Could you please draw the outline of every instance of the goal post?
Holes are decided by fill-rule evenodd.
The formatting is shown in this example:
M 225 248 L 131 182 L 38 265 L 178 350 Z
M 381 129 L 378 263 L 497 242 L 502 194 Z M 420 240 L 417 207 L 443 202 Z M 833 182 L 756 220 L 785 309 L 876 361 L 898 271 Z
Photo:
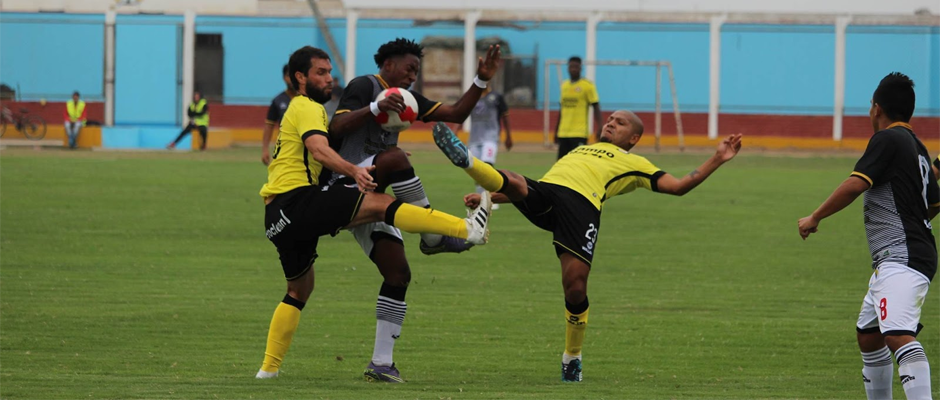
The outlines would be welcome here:
M 655 148 L 658 153 L 661 147 L 662 117 L 661 95 L 662 89 L 662 69 L 666 69 L 671 94 L 673 113 L 675 120 L 678 142 L 680 151 L 684 150 L 684 136 L 673 71 L 671 61 L 605 60 L 584 60 L 581 65 L 605 66 L 650 67 L 655 67 L 654 125 L 655 139 Z M 564 76 L 562 66 L 567 64 L 568 60 L 550 59 L 544 62 L 543 93 L 543 125 L 544 145 L 547 147 L 552 145 L 550 110 L 551 66 L 555 66 L 558 88 L 562 84 Z M 594 119 L 588 118 L 590 125 Z

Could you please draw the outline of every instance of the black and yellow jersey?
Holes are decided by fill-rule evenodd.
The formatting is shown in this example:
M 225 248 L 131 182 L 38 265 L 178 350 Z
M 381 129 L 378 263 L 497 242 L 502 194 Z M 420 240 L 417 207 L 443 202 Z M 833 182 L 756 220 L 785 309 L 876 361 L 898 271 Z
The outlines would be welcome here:
M 628 193 L 640 187 L 658 192 L 656 181 L 665 173 L 652 164 L 645 158 L 631 153 L 613 144 L 602 142 L 578 147 L 559 160 L 539 181 L 568 187 L 584 196 L 600 210 L 604 201 L 617 195 Z
M 297 95 L 290 102 L 288 108 L 280 122 L 280 127 L 272 160 L 268 167 L 268 182 L 261 187 L 260 195 L 264 197 L 287 192 L 302 186 L 318 184 L 318 177 L 323 168 L 322 164 L 313 158 L 307 150 L 304 144 L 305 139 L 315 134 L 328 135 L 328 122 L 326 111 L 322 105 L 303 95 Z
M 593 105 L 599 102 L 597 91 L 595 85 L 586 79 L 579 79 L 578 81 L 572 82 L 569 80 L 564 81 L 561 87 L 561 108 L 559 112 L 561 113 L 560 125 L 557 134 L 557 138 L 587 138 L 590 136 L 588 118 L 589 111 Z

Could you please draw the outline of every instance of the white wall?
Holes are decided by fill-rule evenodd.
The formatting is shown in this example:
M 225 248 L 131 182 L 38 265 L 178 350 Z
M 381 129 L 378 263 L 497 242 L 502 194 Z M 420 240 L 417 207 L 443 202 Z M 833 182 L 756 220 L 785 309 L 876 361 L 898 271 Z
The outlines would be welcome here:
M 54 11 L 96 13 L 101 13 L 113 6 L 117 11 L 179 14 L 187 10 L 192 10 L 199 14 L 254 14 L 257 10 L 258 0 L 140 0 L 137 5 L 129 6 L 116 6 L 117 0 L 0 0 L 0 4 L 3 11 Z
M 397 0 L 393 2 L 386 0 L 342 0 L 347 8 L 388 8 L 391 3 L 397 8 L 428 9 L 464 9 L 505 10 L 510 9 L 536 11 L 561 11 L 580 10 L 676 12 L 746 12 L 769 13 L 881 14 L 889 14 L 912 15 L 916 9 L 926 8 L 936 15 L 940 13 L 940 2 L 933 0 L 895 0 L 891 1 L 869 0 L 742 0 L 520 0 L 509 2 L 502 0 Z

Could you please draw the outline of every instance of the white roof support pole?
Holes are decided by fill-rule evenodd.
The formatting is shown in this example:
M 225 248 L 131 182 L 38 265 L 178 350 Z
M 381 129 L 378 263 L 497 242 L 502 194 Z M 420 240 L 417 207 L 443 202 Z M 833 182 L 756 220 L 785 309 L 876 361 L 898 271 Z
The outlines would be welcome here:
M 346 43 L 345 66 L 344 76 L 346 85 L 348 85 L 351 80 L 356 77 L 356 70 L 357 32 L 357 27 L 359 15 L 358 10 L 352 9 L 348 9 L 346 15 Z
M 709 95 L 708 134 L 708 139 L 716 139 L 718 136 L 718 122 L 720 103 L 720 87 L 721 65 L 721 28 L 727 18 L 727 15 L 719 15 L 711 17 L 710 26 L 710 58 Z
M 115 33 L 116 15 L 115 10 L 111 9 L 105 13 L 105 45 L 104 52 L 105 56 L 104 87 L 104 95 L 105 99 L 104 108 L 104 122 L 105 126 L 114 126 L 115 97 L 115 55 L 116 37 Z
M 187 110 L 192 98 L 194 90 L 194 69 L 195 47 L 195 12 L 191 10 L 187 10 L 184 14 L 183 35 L 182 41 L 183 45 L 182 60 L 182 99 L 181 120 L 184 124 L 187 123 Z
M 833 122 L 833 141 L 842 141 L 845 92 L 845 73 L 846 65 L 845 61 L 846 51 L 846 30 L 851 21 L 851 16 L 841 16 L 836 19 L 835 28 L 835 54 L 834 93 Z
M 596 66 L 593 62 L 596 61 L 597 47 L 597 24 L 601 21 L 602 17 L 600 13 L 591 13 L 586 20 L 586 33 L 585 56 L 585 60 L 592 63 L 587 64 L 584 76 L 587 80 L 596 84 Z M 588 126 L 589 138 L 594 136 L 595 129 L 594 124 L 594 111 L 592 106 L 588 111 Z
M 463 61 L 463 79 L 462 86 L 463 90 L 467 90 L 473 83 L 473 79 L 476 75 L 476 69 L 478 56 L 476 50 L 476 35 L 475 28 L 483 12 L 478 11 L 470 11 L 465 14 L 464 58 Z M 462 126 L 465 131 L 469 131 L 472 122 L 469 117 Z

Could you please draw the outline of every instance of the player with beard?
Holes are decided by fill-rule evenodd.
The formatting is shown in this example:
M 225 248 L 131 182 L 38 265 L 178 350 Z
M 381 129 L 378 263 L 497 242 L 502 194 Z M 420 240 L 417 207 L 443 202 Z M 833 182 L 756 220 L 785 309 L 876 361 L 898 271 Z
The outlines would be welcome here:
M 256 378 L 272 378 L 277 376 L 300 320 L 300 314 L 314 288 L 314 263 L 319 236 L 334 235 L 341 230 L 380 221 L 411 233 L 432 233 L 456 237 L 477 245 L 486 243 L 486 228 L 490 205 L 487 199 L 464 220 L 441 212 L 404 203 L 388 195 L 372 192 L 376 185 L 371 174 L 374 166 L 360 167 L 342 159 L 329 145 L 326 113 L 322 103 L 329 100 L 333 82 L 331 75 L 332 67 L 328 54 L 319 49 L 307 45 L 293 53 L 289 61 L 290 79 L 298 94 L 291 101 L 282 119 L 274 153 L 268 168 L 268 180 L 259 193 L 265 201 L 265 234 L 277 249 L 287 284 L 287 293 L 274 312 L 269 329 L 264 360 Z M 318 177 L 324 167 L 353 178 L 355 185 L 321 186 Z

